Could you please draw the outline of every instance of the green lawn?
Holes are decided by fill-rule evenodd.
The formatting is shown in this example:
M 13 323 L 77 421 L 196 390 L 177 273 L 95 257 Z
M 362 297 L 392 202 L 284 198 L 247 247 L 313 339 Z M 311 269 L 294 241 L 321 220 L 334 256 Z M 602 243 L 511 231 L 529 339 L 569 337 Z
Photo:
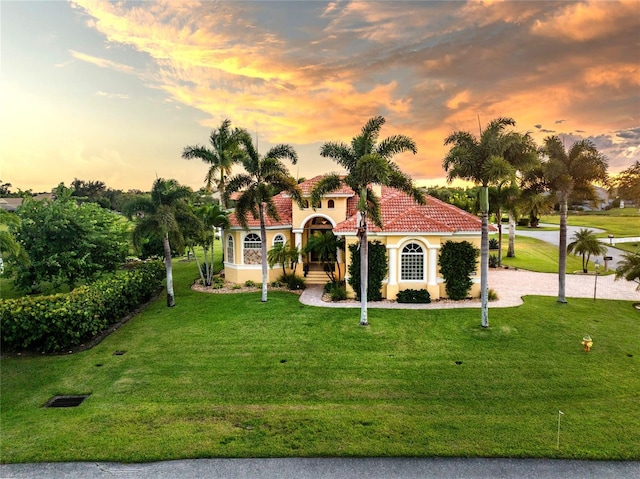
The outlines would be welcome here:
M 553 273 L 558 273 L 558 247 L 538 239 L 521 236 L 516 236 L 515 249 L 515 258 L 507 258 L 508 242 L 508 235 L 503 234 L 502 265 L 531 271 Z M 568 255 L 566 270 L 569 273 L 582 270 L 582 256 Z M 497 254 L 497 250 L 492 250 L 489 254 Z M 593 268 L 592 262 L 589 268 Z
M 195 264 L 175 261 L 176 307 L 168 310 L 163 297 L 93 349 L 73 355 L 2 358 L 1 462 L 50 461 L 143 461 L 207 457 L 350 456 L 430 456 L 551 457 L 640 460 L 640 313 L 628 302 L 571 299 L 567 305 L 558 304 L 554 298 L 528 297 L 523 307 L 490 310 L 490 329 L 481 329 L 478 309 L 440 310 L 369 310 L 370 327 L 359 327 L 359 310 L 312 308 L 300 304 L 295 294 L 270 291 L 268 303 L 260 303 L 260 293 L 217 295 L 192 292 L 188 287 L 196 273 Z M 41 407 L 52 395 L 91 392 L 91 396 L 78 408 L 46 409 Z M 583 353 L 580 342 L 586 332 L 595 339 L 591 353 Z M 560 449 L 556 449 L 558 410 L 563 411 Z
M 589 228 L 598 228 L 606 231 L 597 235 L 601 237 L 607 237 L 608 234 L 613 234 L 617 237 L 631 237 L 640 236 L 640 214 L 638 214 L 637 209 L 632 209 L 635 214 L 627 216 L 619 216 L 599 214 L 580 214 L 570 213 L 567 220 L 568 225 Z M 540 221 L 544 223 L 559 224 L 559 215 L 553 215 L 551 216 L 543 216 Z

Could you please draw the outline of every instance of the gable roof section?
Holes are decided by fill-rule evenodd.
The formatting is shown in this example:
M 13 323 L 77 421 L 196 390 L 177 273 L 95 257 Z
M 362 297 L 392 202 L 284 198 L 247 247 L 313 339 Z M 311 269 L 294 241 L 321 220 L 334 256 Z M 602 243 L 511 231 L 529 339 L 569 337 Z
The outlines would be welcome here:
M 291 226 L 292 222 L 292 199 L 283 193 L 281 193 L 273 197 L 280 219 L 276 221 L 265 213 L 265 224 L 267 228 L 272 227 L 282 227 Z M 252 214 L 249 212 L 247 216 L 248 224 L 249 228 L 257 228 L 261 225 L 259 219 L 254 219 Z M 231 227 L 241 227 L 234 212 L 229 215 L 229 222 Z
M 309 197 L 313 188 L 324 175 L 319 175 L 314 177 L 299 184 L 303 197 Z M 355 195 L 352 189 L 346 185 L 343 184 L 341 187 L 324 196 L 328 198 L 335 197 L 351 197 Z

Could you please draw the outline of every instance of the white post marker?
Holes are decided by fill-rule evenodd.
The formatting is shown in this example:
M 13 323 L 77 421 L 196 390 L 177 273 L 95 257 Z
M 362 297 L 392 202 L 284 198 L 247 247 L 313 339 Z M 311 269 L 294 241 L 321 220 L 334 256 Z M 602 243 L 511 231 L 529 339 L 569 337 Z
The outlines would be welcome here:
M 560 433 L 561 415 L 565 415 L 564 414 L 563 412 L 559 410 L 558 413 L 558 419 L 557 438 L 557 449 L 559 449 Z

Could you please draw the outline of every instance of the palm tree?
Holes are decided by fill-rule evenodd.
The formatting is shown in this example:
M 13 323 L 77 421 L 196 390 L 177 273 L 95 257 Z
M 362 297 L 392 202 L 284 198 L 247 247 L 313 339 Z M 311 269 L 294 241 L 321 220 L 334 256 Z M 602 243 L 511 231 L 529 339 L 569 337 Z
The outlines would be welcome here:
M 268 216 L 278 222 L 279 216 L 273 198 L 273 191 L 286 191 L 302 208 L 302 199 L 300 190 L 296 181 L 289 173 L 286 167 L 281 160 L 287 158 L 295 165 L 298 159 L 297 154 L 292 146 L 283 144 L 276 145 L 268 151 L 264 157 L 258 154 L 249 135 L 245 133 L 239 136 L 239 142 L 244 154 L 241 161 L 246 172 L 234 176 L 230 179 L 225 192 L 225 202 L 232 193 L 241 191 L 241 195 L 237 200 L 235 211 L 235 215 L 241 227 L 248 228 L 247 214 L 251 213 L 254 219 L 259 219 L 261 235 L 262 291 L 262 302 L 267 302 L 267 284 L 268 278 L 267 261 L 266 228 L 265 217 Z
M 360 325 L 367 325 L 368 245 L 367 231 L 369 220 L 382 229 L 379 199 L 372 189 L 374 184 L 394 187 L 405 192 L 421 204 L 426 203 L 424 193 L 414 186 L 409 176 L 405 175 L 391 159 L 395 154 L 410 151 L 415 154 L 417 150 L 415 143 L 411 138 L 403 135 L 395 135 L 378 142 L 380 130 L 385 122 L 383 117 L 379 116 L 370 119 L 363 127 L 360 134 L 353 138 L 350 145 L 340 142 L 327 142 L 321 148 L 321 156 L 332 159 L 347 170 L 346 176 L 331 174 L 324 177 L 316 184 L 311 193 L 311 204 L 318 204 L 323 196 L 344 184 L 351 188 L 358 197 L 357 212 L 358 235 L 360 248 L 361 288 L 360 294 L 361 308 Z
M 209 139 L 212 149 L 199 145 L 185 147 L 182 154 L 183 159 L 199 159 L 210 165 L 209 169 L 205 177 L 205 183 L 207 191 L 211 192 L 214 182 L 220 194 L 222 207 L 226 210 L 225 189 L 225 178 L 231 174 L 233 165 L 241 160 L 242 156 L 242 152 L 239 147 L 239 137 L 246 133 L 244 130 L 236 128 L 232 130 L 230 129 L 231 121 L 226 118 L 219 127 L 211 132 Z M 219 174 L 219 179 L 214 178 Z
M 570 253 L 580 254 L 582 257 L 582 264 L 583 272 L 587 274 L 587 268 L 591 255 L 598 256 L 606 254 L 607 249 L 598 239 L 592 230 L 582 228 L 571 237 L 573 241 L 567 245 L 567 253 L 572 254 Z
M 457 131 L 445 139 L 444 144 L 452 147 L 443 161 L 443 166 L 449 181 L 459 178 L 481 185 L 481 197 L 480 206 L 482 221 L 481 248 L 481 325 L 488 328 L 488 276 L 489 264 L 488 218 L 489 212 L 488 186 L 514 177 L 517 170 L 524 169 L 537 158 L 536 150 L 530 135 L 505 130 L 509 126 L 515 126 L 515 121 L 510 118 L 497 118 L 489 123 L 478 139 L 469 132 Z
M 332 282 L 338 281 L 341 277 L 341 273 L 340 266 L 337 260 L 337 254 L 338 250 L 341 246 L 340 241 L 332 231 L 328 231 L 324 233 L 316 233 L 308 238 L 307 244 L 305 248 L 305 254 L 314 251 L 324 266 L 324 271 Z M 336 263 L 338 268 L 338 274 L 336 279 L 335 271 Z
M 277 264 L 281 265 L 283 273 L 283 279 L 287 279 L 286 267 L 292 259 L 291 257 L 292 251 L 291 244 L 290 246 L 289 242 L 284 243 L 280 242 L 275 244 L 267 253 L 268 267 L 273 268 Z
M 172 277 L 171 247 L 178 249 L 184 249 L 184 237 L 180 224 L 197 221 L 186 200 L 194 194 L 189 187 L 180 185 L 175 179 L 166 180 L 158 177 L 153 184 L 150 196 L 138 196 L 127 205 L 126 212 L 129 218 L 135 217 L 136 221 L 133 233 L 134 246 L 139 247 L 143 238 L 148 237 L 149 234 L 159 234 L 163 239 L 163 243 L 167 288 L 167 307 L 175 307 L 175 300 Z
M 545 144 L 542 150 L 549 158 L 544 164 L 545 177 L 551 190 L 556 194 L 560 207 L 559 258 L 559 288 L 557 302 L 566 303 L 565 291 L 567 246 L 567 226 L 568 204 L 570 198 L 581 199 L 596 199 L 596 194 L 592 183 L 598 181 L 605 183 L 607 179 L 607 159 L 597 149 L 593 142 L 586 140 L 581 140 L 574 143 L 566 153 L 563 143 L 556 135 L 545 138 Z
M 194 209 L 194 215 L 200 219 L 202 228 L 194 233 L 198 241 L 195 241 L 203 247 L 204 265 L 204 272 L 201 267 L 197 255 L 194 254 L 199 269 L 202 282 L 206 286 L 211 286 L 214 266 L 215 243 L 216 231 L 218 228 L 222 229 L 228 227 L 228 213 L 222 209 L 221 205 L 208 203 L 200 206 Z
M 496 187 L 489 188 L 489 199 L 490 209 L 495 215 L 498 231 L 498 266 L 502 265 L 502 238 L 503 234 L 502 225 L 502 216 L 505 211 L 509 214 L 509 247 L 512 248 L 511 225 L 512 218 L 514 218 L 516 209 L 515 204 L 520 191 L 518 187 L 514 182 L 508 181 L 504 181 L 499 183 Z
M 623 255 L 623 260 L 617 265 L 615 279 L 625 278 L 628 281 L 633 281 L 639 284 L 636 290 L 640 290 L 640 252 L 633 253 L 627 253 Z

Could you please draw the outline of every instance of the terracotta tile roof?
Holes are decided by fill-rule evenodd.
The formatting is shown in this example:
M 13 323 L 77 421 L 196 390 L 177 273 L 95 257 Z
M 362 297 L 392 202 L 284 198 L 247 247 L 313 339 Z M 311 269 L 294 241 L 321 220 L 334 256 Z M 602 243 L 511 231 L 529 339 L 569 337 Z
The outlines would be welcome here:
M 472 232 L 479 233 L 481 229 L 481 219 L 452 205 L 430 196 L 426 197 L 427 201 L 426 205 L 419 205 L 408 195 L 398 190 L 383 186 L 380 200 L 381 214 L 385 232 L 396 233 L 443 233 Z M 355 233 L 356 229 L 357 202 L 358 198 L 349 187 L 344 186 L 333 193 L 340 196 L 347 195 L 351 196 L 347 199 L 347 218 L 335 226 L 334 233 Z M 267 216 L 266 221 L 266 227 L 286 227 L 292 225 L 292 199 L 285 193 L 281 193 L 273 197 L 281 219 L 277 222 Z M 300 184 L 303 195 L 308 195 L 321 176 L 317 176 Z M 248 218 L 249 228 L 259 228 L 259 219 L 254 219 L 250 213 Z M 233 212 L 229 218 L 232 227 L 240 226 Z M 382 231 L 370 222 L 369 227 L 370 231 L 378 232 Z M 490 227 L 490 231 L 496 231 L 495 227 Z
M 481 231 L 481 219 L 454 206 L 429 196 L 426 197 L 427 205 L 419 205 L 410 197 L 401 191 L 385 187 L 382 191 L 380 202 L 381 214 L 385 232 L 421 232 L 434 233 L 477 232 Z M 339 233 L 356 232 L 356 210 L 357 198 L 349 198 L 347 213 L 349 217 L 334 228 L 334 232 Z M 381 229 L 369 222 L 369 230 L 379 232 Z
M 265 223 L 267 228 L 281 226 L 285 227 L 287 226 L 291 226 L 292 222 L 292 199 L 283 193 L 281 193 L 273 197 L 280 219 L 279 221 L 275 221 L 269 216 L 265 214 Z M 259 228 L 260 224 L 259 219 L 254 219 L 252 213 L 247 214 L 248 226 L 251 228 Z M 229 216 L 230 227 L 239 227 L 240 225 L 234 211 Z

